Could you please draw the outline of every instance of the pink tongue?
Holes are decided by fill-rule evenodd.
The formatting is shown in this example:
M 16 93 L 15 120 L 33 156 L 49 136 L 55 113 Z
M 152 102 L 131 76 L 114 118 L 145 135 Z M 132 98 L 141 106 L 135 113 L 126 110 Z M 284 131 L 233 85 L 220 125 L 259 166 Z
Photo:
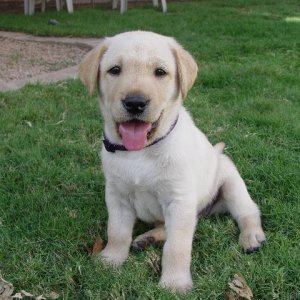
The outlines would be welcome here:
M 136 121 L 128 121 L 130 122 L 125 122 L 120 124 L 119 127 L 119 132 L 122 138 L 123 143 L 126 149 L 129 150 L 133 150 L 135 151 L 140 150 L 144 148 L 147 142 L 147 135 L 151 128 L 151 123 L 142 122 Z

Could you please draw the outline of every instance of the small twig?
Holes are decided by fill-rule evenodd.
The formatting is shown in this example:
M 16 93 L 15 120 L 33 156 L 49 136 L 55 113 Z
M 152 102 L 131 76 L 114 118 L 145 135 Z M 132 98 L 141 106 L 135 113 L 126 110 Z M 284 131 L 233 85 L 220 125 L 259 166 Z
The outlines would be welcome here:
M 62 115 L 62 119 L 55 123 L 50 124 L 46 124 L 50 126 L 55 126 L 60 124 L 64 122 L 65 120 L 66 115 L 66 111 L 64 111 Z

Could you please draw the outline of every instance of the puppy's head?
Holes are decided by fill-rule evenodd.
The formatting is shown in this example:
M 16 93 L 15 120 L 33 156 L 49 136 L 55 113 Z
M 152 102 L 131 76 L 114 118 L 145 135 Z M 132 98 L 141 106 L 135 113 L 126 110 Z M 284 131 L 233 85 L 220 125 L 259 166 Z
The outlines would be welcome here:
M 150 32 L 136 31 L 119 34 L 111 38 L 105 38 L 98 46 L 88 53 L 80 64 L 79 73 L 81 79 L 91 95 L 97 87 L 100 93 L 100 105 L 105 121 L 105 131 L 115 143 L 123 143 L 128 150 L 140 150 L 167 132 L 175 118 L 181 104 L 181 100 L 186 97 L 188 90 L 192 87 L 197 75 L 197 65 L 192 56 L 179 45 L 174 39 Z

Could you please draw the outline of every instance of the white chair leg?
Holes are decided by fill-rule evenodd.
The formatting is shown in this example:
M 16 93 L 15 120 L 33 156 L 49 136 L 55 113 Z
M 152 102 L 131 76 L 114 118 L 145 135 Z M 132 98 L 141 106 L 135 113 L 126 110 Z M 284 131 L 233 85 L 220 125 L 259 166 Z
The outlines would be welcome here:
M 120 0 L 121 2 L 121 6 L 120 11 L 122 15 L 126 10 L 127 6 L 127 0 Z
M 167 5 L 166 0 L 161 0 L 162 5 L 162 9 L 163 13 L 166 13 L 167 11 Z
M 46 4 L 46 0 L 41 0 L 41 11 L 44 12 L 45 12 Z
M 158 7 L 158 0 L 153 0 L 153 6 Z
M 29 0 L 24 0 L 24 14 L 27 15 L 29 14 Z
M 57 11 L 60 11 L 61 9 L 61 4 L 60 0 L 56 0 L 56 7 Z
M 117 9 L 118 4 L 118 0 L 113 0 L 112 3 L 112 9 Z
M 29 15 L 33 15 L 35 11 L 35 0 L 29 0 Z
M 67 8 L 67 9 L 69 13 L 73 13 L 73 0 L 66 0 Z

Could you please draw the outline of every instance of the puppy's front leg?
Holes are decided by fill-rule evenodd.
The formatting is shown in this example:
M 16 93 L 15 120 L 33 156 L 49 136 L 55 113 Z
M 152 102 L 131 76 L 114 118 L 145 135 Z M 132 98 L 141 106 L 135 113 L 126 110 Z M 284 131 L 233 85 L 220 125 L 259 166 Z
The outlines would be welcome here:
M 109 216 L 108 221 L 108 242 L 104 250 L 99 254 L 104 262 L 116 267 L 120 266 L 128 257 L 129 250 L 132 240 L 132 232 L 136 217 L 134 210 L 126 200 L 127 199 L 122 199 L 122 195 L 117 192 L 117 188 L 107 183 L 106 186 L 106 202 Z
M 168 205 L 165 215 L 165 223 L 167 235 L 167 239 L 163 249 L 162 266 L 162 274 L 160 282 L 161 286 L 176 291 L 184 293 L 192 287 L 192 281 L 190 269 L 192 245 L 193 236 L 196 224 L 196 207 L 187 199 L 182 203 L 174 202 Z

